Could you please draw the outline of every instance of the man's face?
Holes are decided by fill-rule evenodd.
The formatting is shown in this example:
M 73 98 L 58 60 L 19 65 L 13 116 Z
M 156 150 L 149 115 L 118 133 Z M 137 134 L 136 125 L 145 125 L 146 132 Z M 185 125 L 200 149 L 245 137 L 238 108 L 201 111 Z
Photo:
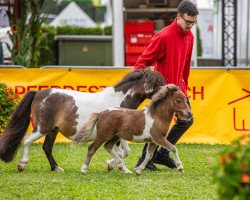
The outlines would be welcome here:
M 190 16 L 186 14 L 188 13 L 183 13 L 185 14 L 177 14 L 177 22 L 180 27 L 185 31 L 189 31 L 192 27 L 194 25 L 197 23 L 197 16 Z

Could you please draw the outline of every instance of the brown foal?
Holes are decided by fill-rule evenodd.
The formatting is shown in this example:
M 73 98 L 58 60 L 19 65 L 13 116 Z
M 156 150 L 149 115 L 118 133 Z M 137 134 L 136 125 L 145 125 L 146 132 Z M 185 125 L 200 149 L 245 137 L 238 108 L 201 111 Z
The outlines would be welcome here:
M 192 117 L 192 113 L 187 103 L 186 97 L 177 86 L 168 83 L 168 85 L 162 86 L 160 90 L 154 95 L 150 104 L 143 110 L 134 110 L 123 108 L 113 108 L 107 109 L 99 113 L 93 113 L 90 115 L 81 132 L 75 136 L 74 140 L 75 142 L 86 141 L 91 137 L 96 136 L 94 142 L 89 146 L 86 160 L 82 167 L 81 172 L 86 174 L 92 156 L 101 145 L 105 143 L 104 147 L 115 160 L 116 164 L 112 162 L 108 163 L 108 169 L 110 170 L 117 166 L 118 166 L 119 170 L 125 173 L 131 173 L 126 167 L 122 159 L 113 149 L 113 147 L 117 141 L 121 138 L 128 141 L 137 142 L 148 142 L 147 153 L 145 158 L 141 165 L 134 169 L 138 175 L 140 175 L 148 162 L 152 157 L 157 145 L 160 145 L 174 153 L 174 158 L 177 169 L 181 172 L 183 171 L 183 167 L 178 155 L 178 152 L 176 147 L 166 140 L 166 136 L 168 132 L 170 124 L 175 113 L 178 118 L 186 121 Z

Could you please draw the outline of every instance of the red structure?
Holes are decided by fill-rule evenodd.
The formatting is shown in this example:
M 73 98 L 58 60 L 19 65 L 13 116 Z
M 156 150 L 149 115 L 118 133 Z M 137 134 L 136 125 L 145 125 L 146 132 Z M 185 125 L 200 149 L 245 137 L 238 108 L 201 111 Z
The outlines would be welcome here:
M 152 21 L 128 21 L 124 23 L 125 40 L 126 44 L 125 45 L 125 65 L 128 66 L 134 66 L 138 58 L 143 52 L 149 44 L 152 37 L 153 37 L 154 33 L 154 22 Z

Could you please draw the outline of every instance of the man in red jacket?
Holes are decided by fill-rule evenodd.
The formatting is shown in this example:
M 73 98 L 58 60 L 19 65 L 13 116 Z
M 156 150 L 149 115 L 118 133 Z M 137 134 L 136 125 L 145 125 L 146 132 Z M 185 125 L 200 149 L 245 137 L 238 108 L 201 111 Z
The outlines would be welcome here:
M 165 79 L 166 83 L 171 83 L 180 86 L 181 90 L 187 95 L 188 80 L 190 69 L 194 37 L 190 29 L 197 23 L 197 16 L 199 13 L 195 5 L 191 2 L 187 0 L 182 0 L 178 7 L 177 16 L 172 24 L 166 27 L 156 34 L 153 37 L 149 45 L 137 61 L 134 68 L 136 70 L 144 69 L 156 62 L 155 70 L 160 72 Z M 146 169 L 153 170 L 157 170 L 156 166 L 153 163 L 165 165 L 170 168 L 176 168 L 174 161 L 169 155 L 169 151 L 161 146 L 155 153 L 151 161 L 147 164 Z M 167 138 L 170 143 L 175 144 L 186 131 L 193 123 L 193 117 L 190 121 L 178 120 L 169 132 Z M 142 154 L 136 166 L 139 166 L 145 158 L 147 143 L 144 147 Z M 190 103 L 187 97 L 187 101 L 190 107 Z

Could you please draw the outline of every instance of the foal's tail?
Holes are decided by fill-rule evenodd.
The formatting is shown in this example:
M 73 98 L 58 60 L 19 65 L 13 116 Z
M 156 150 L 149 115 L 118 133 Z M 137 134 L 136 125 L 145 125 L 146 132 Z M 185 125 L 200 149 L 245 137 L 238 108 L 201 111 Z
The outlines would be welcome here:
M 81 131 L 77 134 L 75 136 L 73 140 L 74 143 L 84 142 L 84 141 L 88 140 L 91 136 L 93 132 L 94 127 L 98 119 L 98 115 L 100 114 L 96 113 L 91 113 L 88 119 L 84 125 Z
M 22 138 L 23 138 L 28 128 L 30 121 L 31 105 L 35 95 L 38 92 L 34 91 L 29 91 L 17 106 L 14 111 L 5 129 L 0 137 L 0 159 L 6 162 L 8 162 L 12 161 L 18 147 L 20 146 Z

